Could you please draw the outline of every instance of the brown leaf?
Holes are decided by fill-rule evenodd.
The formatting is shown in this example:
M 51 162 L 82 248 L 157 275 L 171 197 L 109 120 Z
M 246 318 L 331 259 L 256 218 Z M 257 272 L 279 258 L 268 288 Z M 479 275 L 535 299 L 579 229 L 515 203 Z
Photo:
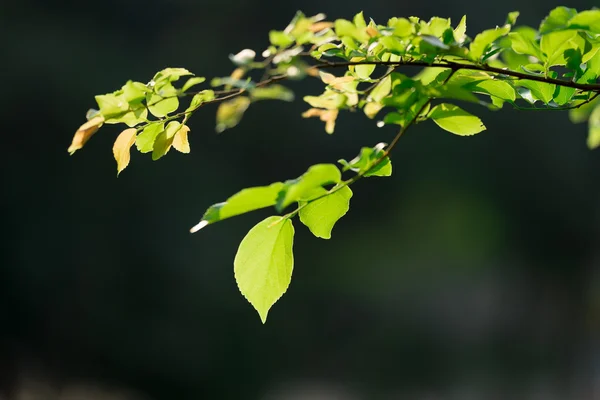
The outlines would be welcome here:
M 180 129 L 176 132 L 173 139 L 172 146 L 178 151 L 182 153 L 190 153 L 190 147 L 188 139 L 188 133 L 191 129 L 186 125 L 182 125 Z
M 72 155 L 76 151 L 82 148 L 95 132 L 100 128 L 104 121 L 104 117 L 100 115 L 91 119 L 84 124 L 79 127 L 74 136 L 71 144 L 68 149 L 68 152 Z
M 136 138 L 137 130 L 134 128 L 130 128 L 123 131 L 117 138 L 114 143 L 113 148 L 113 154 L 115 159 L 117 163 L 118 174 L 124 170 L 128 165 L 130 161 L 130 149 L 134 143 Z

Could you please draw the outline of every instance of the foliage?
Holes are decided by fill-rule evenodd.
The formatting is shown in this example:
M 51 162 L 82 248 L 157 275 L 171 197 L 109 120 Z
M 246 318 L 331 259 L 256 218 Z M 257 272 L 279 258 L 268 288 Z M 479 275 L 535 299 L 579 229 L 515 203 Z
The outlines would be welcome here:
M 363 177 L 391 176 L 392 167 L 389 155 L 401 136 L 410 126 L 430 120 L 446 131 L 461 136 L 474 135 L 486 129 L 481 120 L 455 103 L 470 103 L 498 111 L 506 104 L 518 110 L 569 110 L 570 119 L 575 123 L 588 122 L 588 147 L 600 147 L 600 9 L 580 11 L 558 6 L 537 27 L 515 26 L 519 12 L 510 12 L 503 25 L 468 37 L 465 16 L 454 27 L 449 19 L 434 17 L 427 21 L 414 17 L 389 19 L 384 25 L 365 20 L 361 11 L 351 20 L 326 21 L 323 14 L 308 17 L 299 12 L 285 29 L 269 31 L 270 44 L 257 60 L 256 51 L 245 49 L 229 57 L 235 66 L 232 74 L 207 81 L 183 68 L 167 68 L 157 73 L 148 83 L 129 81 L 114 92 L 96 96 L 97 110 L 88 111 L 87 121 L 78 129 L 68 150 L 71 154 L 82 148 L 103 124 L 124 124 L 128 127 L 117 137 L 113 149 L 119 174 L 128 166 L 133 145 L 142 153 L 151 153 L 153 161 L 165 156 L 171 148 L 183 153 L 190 153 L 188 119 L 201 107 L 216 103 L 216 131 L 220 133 L 239 124 L 249 107 L 262 100 L 292 101 L 295 94 L 280 81 L 317 78 L 325 85 L 322 93 L 303 97 L 310 107 L 301 115 L 306 118 L 317 117 L 325 124 L 325 131 L 332 135 L 341 110 L 362 111 L 369 119 L 378 118 L 377 126 L 398 125 L 400 130 L 391 143 L 362 148 L 358 156 L 349 161 L 339 160 L 340 168 L 333 164 L 316 164 L 297 178 L 264 186 L 244 189 L 223 202 L 210 206 L 192 232 L 224 219 L 266 207 L 273 207 L 280 213 L 294 205 L 285 215 L 268 217 L 251 229 L 241 243 L 234 263 L 236 280 L 241 292 L 255 308 L 265 323 L 270 307 L 284 294 L 290 284 L 293 266 L 292 250 L 294 231 L 291 219 L 296 216 L 318 238 L 329 239 L 336 222 L 348 212 L 352 191 L 349 186 Z M 348 179 L 342 179 L 342 173 L 352 173 Z M 408 74 L 415 68 L 419 69 L 416 74 Z

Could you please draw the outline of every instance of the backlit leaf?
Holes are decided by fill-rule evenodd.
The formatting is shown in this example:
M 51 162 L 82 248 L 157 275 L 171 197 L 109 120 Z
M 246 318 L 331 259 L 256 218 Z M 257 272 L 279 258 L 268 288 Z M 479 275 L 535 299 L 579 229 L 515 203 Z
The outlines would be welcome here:
M 349 203 L 353 193 L 348 186 L 344 186 L 330 194 L 324 189 L 321 190 L 321 197 L 307 204 L 300 209 L 299 213 L 299 217 L 302 223 L 307 226 L 316 237 L 327 239 L 331 239 L 331 232 L 335 224 L 340 218 L 346 214 L 349 209 Z
M 561 6 L 552 10 L 546 18 L 542 21 L 539 29 L 540 33 L 544 34 L 552 31 L 565 28 L 567 25 L 569 20 L 577 14 L 577 11 L 574 9 Z
M 473 135 L 486 129 L 481 120 L 477 117 L 465 111 L 458 106 L 446 103 L 435 106 L 430 112 L 429 116 L 435 123 L 443 129 L 455 134 L 463 136 Z
M 188 139 L 188 135 L 190 128 L 186 125 L 182 125 L 180 129 L 176 132 L 173 138 L 172 146 L 178 151 L 182 153 L 190 153 L 190 147 Z
M 207 209 L 199 223 L 191 229 L 192 234 L 209 224 L 252 211 L 275 205 L 278 194 L 284 186 L 280 181 L 267 186 L 253 187 L 244 189 L 229 198 L 224 202 L 218 203 L 213 205 Z
M 480 60 L 483 55 L 488 47 L 494 42 L 501 37 L 509 33 L 511 28 L 511 25 L 505 25 L 502 27 L 497 27 L 496 29 L 486 30 L 476 36 L 472 43 L 470 45 L 470 52 L 469 54 L 472 60 Z
M 341 171 L 333 164 L 318 164 L 312 166 L 302 175 L 298 178 L 286 181 L 278 196 L 276 203 L 276 209 L 281 212 L 288 206 L 294 202 L 303 200 L 307 201 L 311 199 L 319 189 L 326 185 L 339 183 L 341 180 Z
M 265 324 L 269 310 L 272 306 L 287 290 L 291 281 L 294 260 L 293 255 L 293 244 L 294 230 L 291 220 L 287 219 L 282 221 L 280 217 L 273 216 L 267 218 L 253 227 L 241 242 L 234 260 L 234 275 L 239 289 L 243 296 L 249 301 L 259 314 L 262 322 Z
M 152 151 L 154 147 L 154 143 L 157 137 L 164 129 L 164 122 L 159 122 L 157 123 L 153 123 L 146 126 L 141 133 L 137 136 L 136 141 L 136 146 L 138 150 L 142 153 L 147 153 Z
M 159 159 L 168 153 L 172 145 L 175 134 L 183 127 L 180 123 L 176 121 L 170 121 L 164 130 L 158 134 L 155 140 L 153 147 L 152 154 L 152 158 L 154 161 Z
M 216 115 L 216 132 L 221 133 L 227 129 L 233 128 L 238 125 L 242 118 L 244 113 L 250 105 L 250 99 L 247 97 L 236 97 L 232 99 L 219 104 Z
M 600 106 L 596 106 L 590 115 L 588 123 L 588 131 L 587 144 L 590 149 L 594 149 L 600 146 Z
M 69 146 L 68 151 L 71 155 L 78 150 L 82 148 L 85 144 L 102 125 L 104 121 L 104 117 L 101 115 L 97 115 L 99 116 L 94 117 L 79 127 L 74 136 L 71 145 Z
M 130 150 L 134 143 L 136 139 L 136 135 L 137 131 L 135 128 L 130 128 L 123 131 L 117 138 L 114 143 L 113 148 L 113 154 L 116 161 L 117 165 L 118 174 L 124 170 L 128 165 L 130 161 Z

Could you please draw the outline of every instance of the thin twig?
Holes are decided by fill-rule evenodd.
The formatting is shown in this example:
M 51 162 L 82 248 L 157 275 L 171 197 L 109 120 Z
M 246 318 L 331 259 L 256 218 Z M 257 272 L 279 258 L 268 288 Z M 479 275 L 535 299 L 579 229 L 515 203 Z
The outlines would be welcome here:
M 375 65 L 398 66 L 429 67 L 435 67 L 448 68 L 454 71 L 463 70 L 469 70 L 494 73 L 529 80 L 553 84 L 560 86 L 573 88 L 587 91 L 600 92 L 600 84 L 585 84 L 562 80 L 549 77 L 540 76 L 494 67 L 488 65 L 464 64 L 444 60 L 430 63 L 422 61 L 406 60 L 398 61 L 379 61 L 333 62 L 329 61 L 311 66 L 311 68 L 319 69 L 338 68 L 360 65 Z

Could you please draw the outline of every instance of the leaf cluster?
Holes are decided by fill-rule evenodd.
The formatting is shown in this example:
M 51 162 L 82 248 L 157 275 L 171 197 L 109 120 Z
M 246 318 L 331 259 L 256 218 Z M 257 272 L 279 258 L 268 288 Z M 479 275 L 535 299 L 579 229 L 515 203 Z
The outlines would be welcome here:
M 588 147 L 600 147 L 600 9 L 580 11 L 566 7 L 556 7 L 537 27 L 517 26 L 518 12 L 510 12 L 502 25 L 468 36 L 466 15 L 455 26 L 450 19 L 435 17 L 428 19 L 394 17 L 382 24 L 367 20 L 361 11 L 352 20 L 340 19 L 328 22 L 323 14 L 307 16 L 299 12 L 284 29 L 269 31 L 269 44 L 260 55 L 248 48 L 229 56 L 235 67 L 229 75 L 206 80 L 182 68 L 165 68 L 146 83 L 130 81 L 114 92 L 96 96 L 97 109 L 88 111 L 87 121 L 78 129 L 68 150 L 71 154 L 83 147 L 103 124 L 123 124 L 127 126 L 115 139 L 113 150 L 119 174 L 128 166 L 134 144 L 140 153 L 151 153 L 155 161 L 167 154 L 172 147 L 182 153 L 190 153 L 188 120 L 200 107 L 217 103 L 215 129 L 219 134 L 238 125 L 251 105 L 264 100 L 294 101 L 294 93 L 280 82 L 287 80 L 318 79 L 323 85 L 323 92 L 302 97 L 308 106 L 302 116 L 321 120 L 328 135 L 334 133 L 337 120 L 344 111 L 362 112 L 369 119 L 377 119 L 377 126 L 394 126 L 399 130 L 391 143 L 362 148 L 357 156 L 349 161 L 339 160 L 340 167 L 333 164 L 315 164 L 297 178 L 242 190 L 224 201 L 210 206 L 192 232 L 219 221 L 255 210 L 272 207 L 280 214 L 292 207 L 287 213 L 266 218 L 251 229 L 241 243 L 234 261 L 235 277 L 241 292 L 255 308 L 265 323 L 270 307 L 288 290 L 293 270 L 293 220 L 296 216 L 318 238 L 329 239 L 336 223 L 348 212 L 352 191 L 349 187 L 363 177 L 390 176 L 392 171 L 389 155 L 408 127 L 430 120 L 442 129 L 458 136 L 472 136 L 486 129 L 481 119 L 462 108 L 465 104 L 499 111 L 506 105 L 518 110 L 568 111 L 573 123 L 588 122 Z

